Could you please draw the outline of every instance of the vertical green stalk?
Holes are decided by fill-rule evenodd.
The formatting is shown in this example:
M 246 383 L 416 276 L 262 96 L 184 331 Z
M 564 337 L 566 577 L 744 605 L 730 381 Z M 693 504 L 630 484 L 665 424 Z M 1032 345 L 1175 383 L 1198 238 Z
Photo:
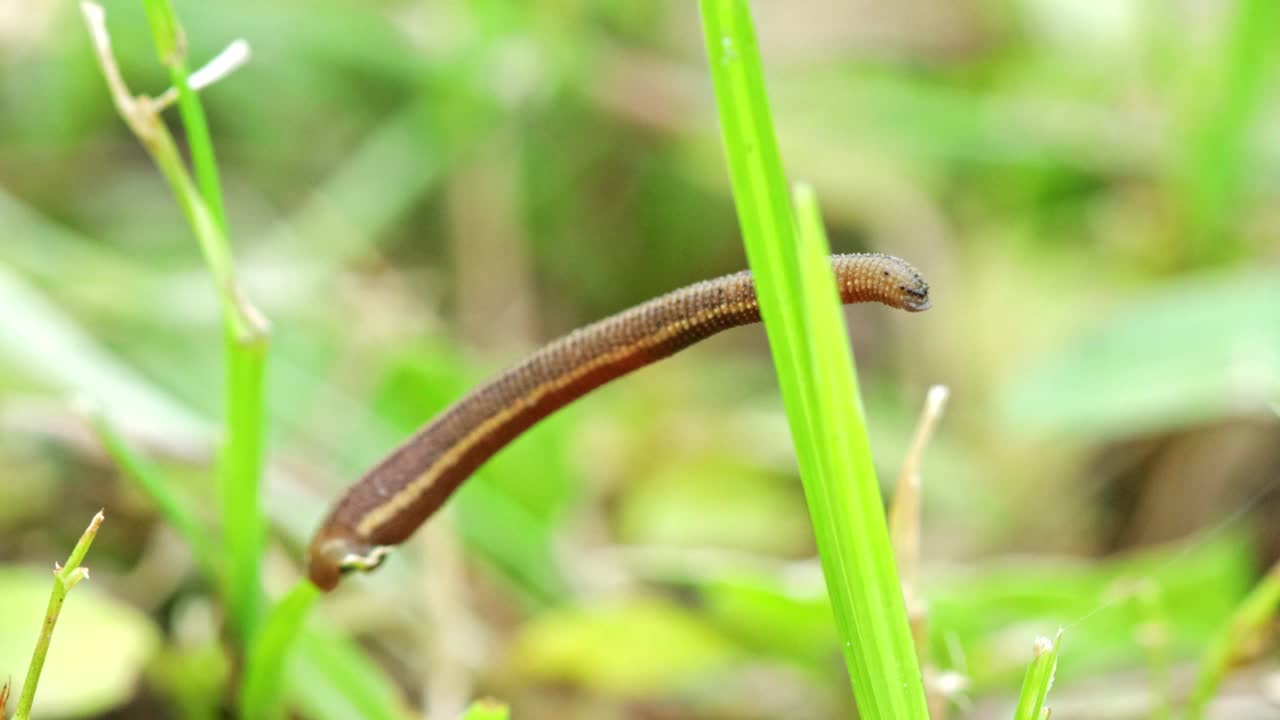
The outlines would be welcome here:
M 160 60 L 169 68 L 189 146 L 198 194 L 213 229 L 197 234 L 223 304 L 226 369 L 225 397 L 226 435 L 219 461 L 219 479 L 225 565 L 224 578 L 230 613 L 243 642 L 251 638 L 261 612 L 260 562 L 265 540 L 265 525 L 260 502 L 264 428 L 263 388 L 267 347 L 265 323 L 241 296 L 235 284 L 222 195 L 213 144 L 200 98 L 190 87 L 185 54 L 185 38 L 169 0 L 143 0 Z
M 88 569 L 80 567 L 105 517 L 100 510 L 91 521 L 74 548 L 64 566 L 55 567 L 54 582 L 45 616 L 18 702 L 14 720 L 29 720 L 35 693 L 50 645 L 54 628 L 67 595 L 78 582 L 88 577 Z M 5 708 L 0 704 L 0 716 Z
M 785 405 L 837 627 L 862 718 L 908 720 L 927 717 L 926 702 L 867 438 L 864 415 L 819 215 L 812 193 L 803 190 L 798 197 L 802 217 L 798 230 L 783 172 L 765 91 L 759 53 L 745 0 L 700 0 L 705 38 L 735 202 Z
M 284 672 L 289 654 L 311 607 L 320 591 L 308 581 L 300 580 L 288 594 L 275 605 L 267 615 L 260 632 L 256 634 L 249 648 L 240 699 L 240 716 L 248 720 L 271 720 L 283 716 Z
M 260 581 L 260 563 L 265 543 L 265 521 L 261 505 L 261 472 L 263 457 L 264 421 L 264 383 L 267 346 L 265 337 L 243 338 L 228 327 L 224 335 L 227 374 L 225 404 L 227 435 L 219 460 L 219 481 L 224 544 L 227 565 L 225 578 L 231 614 L 245 642 L 252 637 L 262 610 L 263 599 Z
M 225 235 L 227 227 L 216 159 L 205 113 L 198 95 L 191 89 L 186 61 L 186 46 L 185 37 L 169 0 L 144 0 L 144 6 L 160 60 L 169 68 L 171 81 L 178 94 L 179 110 L 189 144 L 193 169 L 200 194 L 219 227 Z

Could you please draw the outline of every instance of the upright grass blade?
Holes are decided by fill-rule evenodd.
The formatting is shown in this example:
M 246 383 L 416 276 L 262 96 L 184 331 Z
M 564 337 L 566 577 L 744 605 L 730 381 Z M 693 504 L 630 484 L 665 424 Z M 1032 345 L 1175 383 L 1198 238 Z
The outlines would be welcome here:
M 172 84 L 178 95 L 179 110 L 188 140 L 194 174 L 202 197 L 222 232 L 226 233 L 227 227 L 214 148 L 200 97 L 191 89 L 185 49 L 187 44 L 170 0 L 144 0 L 144 6 L 159 58 L 169 69 Z
M 700 0 L 705 37 L 736 206 L 793 437 L 836 623 L 862 718 L 908 720 L 927 717 L 924 692 L 888 534 L 847 339 L 816 202 L 808 190 L 800 193 L 801 223 L 798 232 L 772 126 L 758 49 L 745 0 Z
M 262 610 L 262 592 L 260 584 L 260 563 L 265 543 L 265 520 L 261 505 L 261 481 L 265 416 L 264 381 L 267 348 L 265 339 L 244 340 L 228 332 L 224 337 L 227 367 L 225 406 L 227 417 L 227 437 L 219 458 L 219 483 L 223 529 L 223 544 L 226 559 L 225 580 L 229 604 L 242 640 L 248 642 L 252 637 Z
M 269 720 L 283 716 L 284 670 L 288 655 L 311 607 L 320 591 L 308 581 L 302 580 L 268 613 L 260 632 L 256 634 L 248 652 L 244 682 L 241 689 L 240 716 L 249 720 Z
M 243 642 L 249 642 L 261 613 L 260 562 L 265 540 L 265 524 L 260 501 L 265 406 L 263 392 L 266 351 L 266 323 L 242 296 L 234 279 L 232 259 L 213 144 L 200 98 L 190 85 L 181 26 L 169 0 L 143 0 L 161 62 L 168 66 L 177 97 L 196 181 L 194 188 L 184 168 L 173 185 L 185 207 L 198 209 L 189 213 L 223 304 L 226 369 L 225 409 L 226 439 L 219 458 L 219 480 L 226 566 L 224 578 L 230 612 Z M 175 180 L 174 170 L 165 173 Z
M 367 657 L 356 643 L 344 637 L 326 632 L 315 626 L 302 627 L 296 641 L 297 649 L 286 665 L 289 704 L 303 717 L 319 720 L 348 720 L 355 717 L 364 720 L 404 720 L 408 715 L 399 691 L 374 662 Z
M 242 696 L 255 713 L 270 715 L 277 707 L 283 666 L 290 700 L 313 718 L 403 718 L 405 713 L 395 688 L 362 653 L 357 645 L 302 628 L 303 619 L 315 596 L 315 589 L 305 584 L 295 589 L 269 617 L 261 639 L 256 636 L 262 604 L 259 570 L 265 535 L 259 490 L 263 451 L 264 412 L 263 393 L 267 323 L 241 294 L 235 280 L 208 130 L 186 70 L 181 29 L 167 0 L 145 0 L 160 58 L 171 68 L 183 117 L 198 183 L 188 173 L 173 138 L 157 114 L 162 105 L 151 98 L 134 96 L 129 90 L 114 59 L 101 5 L 86 0 L 81 6 L 100 66 L 119 112 L 168 181 L 197 238 L 222 304 L 227 361 L 226 440 L 220 460 L 225 588 L 236 631 L 250 654 Z M 294 639 L 299 647 L 293 662 L 285 663 Z M 179 528 L 194 529 L 194 520 L 178 519 Z M 160 480 L 152 476 L 141 481 L 152 485 L 152 496 Z
M 1054 640 L 1042 637 L 1036 639 L 1033 649 L 1034 656 L 1025 676 L 1015 713 L 1015 720 L 1042 720 L 1047 695 L 1052 686 L 1063 632 L 1060 630 Z
M 1266 625 L 1274 620 L 1277 608 L 1280 604 L 1280 563 L 1275 563 L 1267 574 L 1241 602 L 1229 621 L 1206 650 L 1188 704 L 1187 718 L 1197 720 L 1204 716 L 1204 711 L 1231 665 L 1242 653 L 1242 647 L 1261 633 Z

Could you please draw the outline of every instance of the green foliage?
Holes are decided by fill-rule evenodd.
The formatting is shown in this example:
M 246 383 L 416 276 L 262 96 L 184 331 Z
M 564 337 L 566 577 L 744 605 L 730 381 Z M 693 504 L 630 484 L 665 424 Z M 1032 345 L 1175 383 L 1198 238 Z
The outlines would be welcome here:
M 296 639 L 296 648 L 287 665 L 287 694 L 291 707 L 296 707 L 307 717 L 319 720 L 339 720 L 356 717 L 372 720 L 403 720 L 405 709 L 398 690 L 385 673 L 354 642 L 328 631 L 307 627 Z
M 241 717 L 266 720 L 283 716 L 284 671 L 295 641 L 319 592 L 315 586 L 304 580 L 297 583 L 291 591 L 271 608 L 260 630 L 255 636 L 247 654 L 245 677 L 241 690 L 239 706 Z
M 1131 295 L 1119 309 L 1033 367 L 1019 383 L 1010 386 L 1002 407 L 1010 430 L 1078 437 L 1102 437 L 1171 431 L 1263 411 L 1266 402 L 1280 396 L 1280 278 L 1268 271 L 1240 270 L 1172 281 L 1157 290 Z

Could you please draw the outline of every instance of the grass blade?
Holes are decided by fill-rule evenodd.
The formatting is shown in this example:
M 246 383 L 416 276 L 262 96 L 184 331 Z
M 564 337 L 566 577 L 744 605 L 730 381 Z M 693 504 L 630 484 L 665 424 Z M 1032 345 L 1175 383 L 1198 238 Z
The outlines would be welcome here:
M 169 525 L 175 528 L 188 544 L 201 569 L 212 577 L 216 575 L 217 567 L 209 534 L 194 512 L 173 492 L 167 479 L 163 477 L 158 469 L 131 448 L 105 415 L 95 410 L 90 410 L 90 423 L 99 441 L 121 470 L 156 506 Z
M 206 210 L 194 224 L 216 286 L 222 289 L 226 367 L 226 441 L 219 458 L 219 481 L 227 566 L 225 579 L 231 613 L 243 641 L 251 639 L 261 611 L 260 563 L 265 541 L 265 521 L 261 506 L 262 452 L 265 408 L 263 390 L 267 344 L 265 322 L 242 296 L 234 280 L 232 259 L 214 148 L 201 100 L 191 87 L 181 26 L 169 0 L 144 0 L 160 61 L 168 66 L 188 144 L 197 187 L 193 188 L 184 171 L 174 189 L 181 196 L 198 192 L 200 203 L 188 196 L 183 204 Z
M 262 596 L 259 573 L 266 534 L 266 524 L 261 505 L 261 481 L 265 414 L 264 381 L 267 348 L 264 340 L 246 342 L 229 334 L 225 337 L 227 372 L 225 405 L 227 414 L 227 439 L 219 458 L 219 483 L 223 524 L 223 544 L 226 556 L 226 585 L 231 612 L 243 639 L 251 638 L 261 612 Z
M 345 638 L 323 632 L 314 627 L 304 627 L 296 641 L 297 650 L 287 664 L 288 699 L 291 706 L 297 708 L 302 716 L 316 720 L 347 720 L 352 717 L 367 720 L 405 720 L 407 711 L 397 689 L 355 643 Z
M 1033 648 L 1034 657 L 1027 670 L 1015 713 L 1015 720 L 1041 720 L 1047 695 L 1052 686 L 1063 633 L 1060 629 L 1054 640 L 1043 637 L 1036 638 Z
M 71 588 L 89 575 L 88 569 L 80 567 L 105 517 L 100 510 L 92 520 L 73 549 L 65 565 L 55 567 L 53 587 L 45 617 L 19 698 L 14 720 L 29 720 L 39 677 L 43 669 L 55 626 L 63 604 Z M 4 706 L 0 705 L 0 715 Z
M 302 580 L 268 613 L 259 633 L 255 637 L 248 653 L 240 703 L 241 716 L 250 720 L 266 720 L 281 717 L 283 710 L 282 699 L 284 695 L 284 667 L 290 652 L 312 605 L 319 595 L 319 590 L 308 581 Z
M 927 717 L 924 693 L 889 538 L 848 343 L 816 202 L 808 191 L 800 193 L 801 219 L 799 236 L 781 164 L 764 87 L 761 63 L 745 0 L 702 0 L 700 4 L 718 111 L 737 210 L 801 470 L 824 573 L 861 717 L 899 720 Z
M 1273 619 L 1277 608 L 1280 604 L 1280 563 L 1277 563 L 1243 600 L 1227 624 L 1206 651 L 1201 664 L 1193 690 L 1188 701 L 1188 717 L 1194 720 L 1203 717 L 1204 711 L 1232 663 L 1243 655 L 1242 647 L 1258 637 Z
M 162 61 L 169 65 L 175 83 L 200 187 L 190 177 L 174 141 L 158 114 L 159 105 L 147 97 L 135 97 L 128 89 L 114 59 L 102 7 L 89 1 L 81 4 L 100 63 L 118 110 L 168 181 L 197 238 L 222 304 L 227 369 L 225 420 L 227 441 L 220 456 L 219 476 L 223 514 L 226 593 L 233 621 L 243 643 L 250 639 L 261 612 L 260 562 L 266 530 L 260 499 L 264 418 L 263 381 L 268 327 L 265 320 L 242 295 L 234 279 L 230 246 L 222 219 L 222 201 L 213 160 L 212 144 L 198 99 L 189 86 L 183 54 L 185 46 L 180 27 L 167 0 L 147 0 L 147 14 Z

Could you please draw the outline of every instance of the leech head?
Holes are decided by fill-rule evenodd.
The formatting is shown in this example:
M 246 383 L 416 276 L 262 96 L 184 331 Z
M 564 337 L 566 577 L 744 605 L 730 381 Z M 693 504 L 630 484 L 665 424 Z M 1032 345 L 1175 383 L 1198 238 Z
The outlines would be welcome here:
M 322 590 L 327 592 L 336 588 L 342 576 L 353 571 L 368 572 L 378 568 L 391 552 L 390 546 L 368 544 L 341 537 L 332 537 L 322 532 L 313 542 L 309 550 L 307 573 L 312 583 Z
M 843 302 L 878 302 L 893 308 L 914 312 L 924 311 L 930 308 L 929 286 L 916 269 L 904 260 L 890 255 L 875 254 L 871 255 L 839 256 L 834 261 Z

